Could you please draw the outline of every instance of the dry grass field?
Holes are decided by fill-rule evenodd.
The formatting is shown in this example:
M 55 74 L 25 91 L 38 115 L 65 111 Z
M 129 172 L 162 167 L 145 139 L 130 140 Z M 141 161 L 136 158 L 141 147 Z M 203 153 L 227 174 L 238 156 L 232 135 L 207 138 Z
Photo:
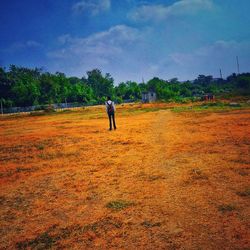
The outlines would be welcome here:
M 0 118 L 0 249 L 206 249 L 250 249 L 250 208 L 249 204 L 250 190 L 250 158 L 249 154 L 250 136 L 250 109 L 217 108 L 195 109 L 188 105 L 162 104 L 147 105 L 135 104 L 128 104 L 117 107 L 117 131 L 108 131 L 108 121 L 103 107 L 95 107 L 44 115 L 35 114 L 19 116 L 8 116 Z

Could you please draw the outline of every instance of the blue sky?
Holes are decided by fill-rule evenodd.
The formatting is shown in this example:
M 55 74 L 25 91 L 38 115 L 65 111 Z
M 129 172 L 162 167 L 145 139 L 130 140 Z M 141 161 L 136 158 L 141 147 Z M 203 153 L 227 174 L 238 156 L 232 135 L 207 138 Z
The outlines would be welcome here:
M 122 81 L 133 80 L 141 82 L 142 78 L 146 81 L 155 76 L 165 79 L 176 77 L 181 80 L 194 79 L 199 74 L 213 75 L 218 78 L 220 67 L 224 77 L 236 71 L 236 55 L 239 59 L 241 72 L 250 72 L 250 0 L 244 0 L 121 0 L 13 0 L 9 1 L 1 0 L 0 5 L 0 66 L 8 67 L 9 63 L 27 67 L 43 67 L 46 71 L 53 72 L 60 71 L 69 76 L 83 77 L 89 69 L 98 68 L 104 73 L 111 73 L 115 80 L 116 84 Z

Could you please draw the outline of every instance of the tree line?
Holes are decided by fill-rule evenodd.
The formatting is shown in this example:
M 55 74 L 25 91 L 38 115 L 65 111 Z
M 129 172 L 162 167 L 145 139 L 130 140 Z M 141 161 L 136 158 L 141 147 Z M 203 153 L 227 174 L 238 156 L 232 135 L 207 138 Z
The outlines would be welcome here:
M 113 77 L 108 73 L 104 74 L 98 69 L 87 71 L 86 76 L 80 77 L 67 77 L 64 73 L 58 72 L 54 74 L 46 72 L 38 68 L 32 69 L 24 67 L 19 67 L 11 64 L 8 70 L 0 66 L 0 99 L 5 107 L 41 105 L 56 103 L 72 102 L 76 102 L 93 105 L 94 104 L 103 104 L 107 96 L 111 96 L 118 104 L 126 100 L 135 101 L 140 100 L 142 92 L 147 91 L 153 91 L 156 93 L 158 100 L 167 101 L 182 101 L 188 99 L 194 99 L 206 93 L 210 93 L 219 96 L 250 95 L 250 73 L 232 74 L 225 79 L 219 78 L 214 78 L 211 76 L 200 75 L 194 80 L 181 82 L 176 78 L 166 80 L 155 77 L 146 82 L 142 82 L 138 83 L 133 81 L 122 82 L 115 86 Z

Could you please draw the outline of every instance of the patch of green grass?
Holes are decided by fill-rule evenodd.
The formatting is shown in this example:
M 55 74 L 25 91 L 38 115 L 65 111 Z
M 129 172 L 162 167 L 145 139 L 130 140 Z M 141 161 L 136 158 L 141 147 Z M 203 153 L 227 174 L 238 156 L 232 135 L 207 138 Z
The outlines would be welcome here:
M 36 145 L 36 148 L 39 150 L 43 150 L 45 147 L 45 145 L 43 144 L 40 144 Z
M 56 242 L 56 239 L 53 237 L 52 237 L 47 231 L 37 236 L 35 239 L 31 240 L 27 240 L 22 242 L 18 242 L 16 246 L 18 250 L 31 249 L 41 249 L 39 250 L 45 249 L 51 249 Z
M 233 105 L 229 103 L 217 102 L 212 102 L 208 103 L 203 103 L 199 105 L 180 107 L 175 107 L 170 110 L 177 113 L 180 112 L 188 112 L 192 111 L 194 112 L 211 111 L 227 111 L 240 109 L 249 107 L 249 105 L 238 103 L 236 104 L 238 105 Z
M 56 224 L 52 226 L 44 232 L 32 239 L 28 239 L 21 241 L 16 244 L 16 248 L 20 250 L 29 249 L 37 249 L 41 250 L 54 249 L 60 249 L 60 241 L 63 240 L 72 239 L 76 238 L 83 237 L 85 233 L 90 231 L 94 233 L 99 233 L 104 236 L 108 231 L 121 228 L 122 226 L 122 222 L 118 220 L 113 218 L 107 217 L 93 223 L 85 225 L 75 224 L 67 226 L 68 227 L 58 228 Z M 84 245 L 81 249 L 85 249 Z
M 141 225 L 147 228 L 157 227 L 161 226 L 161 223 L 159 222 L 155 223 L 148 221 L 143 221 L 145 222 L 141 223 Z
M 220 102 L 207 102 L 209 103 L 204 103 L 199 106 L 203 107 L 201 106 L 208 107 L 223 107 L 227 104 Z
M 152 108 L 142 108 L 141 111 L 144 112 L 155 112 L 160 110 L 163 108 L 154 107 L 150 107 Z
M 117 211 L 122 210 L 128 207 L 133 205 L 135 203 L 131 202 L 122 200 L 115 200 L 117 201 L 112 201 L 107 203 L 106 206 L 107 208 Z
M 219 211 L 223 213 L 230 212 L 236 210 L 236 207 L 234 205 L 230 204 L 222 204 L 224 205 L 220 205 L 218 208 Z
M 175 107 L 171 109 L 171 111 L 176 113 L 183 112 L 193 111 L 193 107 L 191 106 L 189 107 Z

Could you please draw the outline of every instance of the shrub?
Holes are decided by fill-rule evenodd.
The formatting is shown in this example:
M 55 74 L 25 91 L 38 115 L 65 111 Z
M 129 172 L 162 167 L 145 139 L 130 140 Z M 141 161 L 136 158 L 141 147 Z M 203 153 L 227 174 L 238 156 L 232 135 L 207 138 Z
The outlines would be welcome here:
M 131 202 L 126 201 L 122 200 L 115 200 L 117 201 L 112 201 L 108 203 L 107 203 L 106 207 L 111 209 L 114 210 L 118 211 L 126 208 L 134 204 Z

